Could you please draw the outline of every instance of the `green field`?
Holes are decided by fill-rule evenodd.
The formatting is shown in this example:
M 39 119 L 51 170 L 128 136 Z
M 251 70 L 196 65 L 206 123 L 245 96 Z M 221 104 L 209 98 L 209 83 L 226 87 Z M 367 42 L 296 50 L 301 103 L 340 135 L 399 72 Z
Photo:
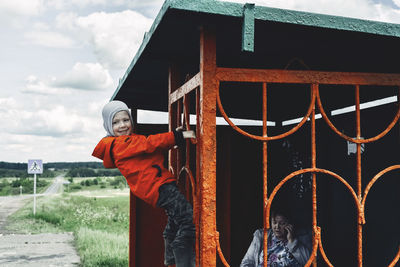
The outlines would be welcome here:
M 22 194 L 33 194 L 33 183 L 34 185 L 33 177 L 17 178 L 12 177 L 14 178 L 0 178 L 0 196 L 15 195 L 19 195 L 22 190 Z M 37 193 L 40 193 L 44 191 L 50 184 L 53 180 L 53 178 L 37 178 Z M 19 187 L 22 186 L 22 188 Z
M 122 189 L 110 187 L 109 183 L 103 181 L 109 188 L 100 188 L 100 184 L 87 186 L 83 186 L 82 190 L 70 190 L 69 194 L 65 189 L 63 194 L 55 196 L 39 197 L 37 201 L 36 216 L 32 215 L 32 202 L 28 203 L 21 209 L 12 215 L 9 219 L 8 230 L 17 233 L 42 233 L 73 232 L 75 239 L 75 245 L 81 258 L 81 262 L 83 267 L 96 266 L 128 266 L 129 209 L 129 188 Z M 81 184 L 81 179 L 74 179 L 74 183 L 68 186 Z

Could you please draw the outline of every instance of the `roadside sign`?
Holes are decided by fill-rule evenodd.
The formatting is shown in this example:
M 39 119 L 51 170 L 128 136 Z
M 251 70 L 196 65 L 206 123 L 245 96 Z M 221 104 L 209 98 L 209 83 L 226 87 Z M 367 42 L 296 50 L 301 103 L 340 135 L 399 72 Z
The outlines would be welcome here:
M 41 159 L 30 159 L 32 160 L 28 160 L 28 169 L 27 167 L 28 174 L 42 174 L 43 172 L 43 164 Z
M 28 174 L 34 174 L 34 192 L 33 211 L 34 216 L 36 212 L 36 174 L 42 174 L 43 172 L 43 163 L 41 159 L 30 159 L 32 160 L 28 160 L 28 163 L 27 168 Z

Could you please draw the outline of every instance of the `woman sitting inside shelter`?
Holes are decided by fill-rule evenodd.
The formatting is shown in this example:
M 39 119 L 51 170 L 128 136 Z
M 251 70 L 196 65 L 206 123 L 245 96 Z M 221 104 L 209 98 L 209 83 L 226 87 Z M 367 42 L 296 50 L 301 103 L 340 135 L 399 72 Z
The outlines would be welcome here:
M 271 227 L 268 231 L 268 239 L 267 248 L 268 262 L 264 266 L 263 238 L 263 229 L 255 230 L 253 239 L 241 263 L 240 267 L 295 267 L 304 266 L 307 262 L 310 255 L 310 251 L 302 241 L 294 235 L 294 226 L 290 222 L 287 216 L 280 210 L 271 213 Z

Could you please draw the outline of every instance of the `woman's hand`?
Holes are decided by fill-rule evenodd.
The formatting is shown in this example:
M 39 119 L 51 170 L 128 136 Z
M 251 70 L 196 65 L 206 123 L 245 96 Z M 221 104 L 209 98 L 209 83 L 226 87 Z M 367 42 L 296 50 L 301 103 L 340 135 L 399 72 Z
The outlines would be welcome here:
M 293 241 L 295 240 L 294 233 L 294 229 L 293 225 L 289 224 L 285 227 L 285 228 L 287 232 L 287 237 L 286 235 L 288 242 L 289 243 L 295 242 Z

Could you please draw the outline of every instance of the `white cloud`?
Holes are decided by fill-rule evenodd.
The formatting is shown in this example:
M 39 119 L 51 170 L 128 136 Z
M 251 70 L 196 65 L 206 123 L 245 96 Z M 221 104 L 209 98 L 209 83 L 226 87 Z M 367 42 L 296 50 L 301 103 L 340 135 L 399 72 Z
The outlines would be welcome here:
M 73 162 L 80 161 L 96 161 L 96 158 L 92 157 L 91 154 L 96 144 L 102 136 L 88 136 L 80 138 L 64 138 L 48 136 L 28 135 L 19 135 L 4 133 L 0 133 L 0 148 L 2 152 L 0 160 L 4 160 L 10 162 L 27 162 L 28 159 L 37 158 L 41 159 L 45 162 L 69 161 Z
M 16 27 L 22 27 L 24 21 L 25 21 L 31 17 L 36 16 L 42 13 L 44 9 L 43 0 L 0 0 L 0 24 L 12 25 Z
M 393 0 L 393 2 L 396 6 L 400 8 L 400 0 Z
M 400 23 L 400 10 L 385 5 L 375 4 L 369 0 L 315 0 L 311 1 L 309 0 L 290 0 L 286 1 L 276 0 L 271 0 L 267 1 L 263 0 L 252 0 L 251 2 L 257 5 L 267 6 L 286 9 L 333 15 L 380 21 L 396 23 Z M 245 3 L 250 1 L 244 0 L 227 0 L 225 1 Z M 224 2 L 225 0 L 219 0 Z M 396 1 L 400 1 L 400 0 L 393 0 Z
M 90 91 L 96 91 L 114 88 L 113 80 L 108 70 L 98 63 L 82 63 L 78 62 L 73 66 L 72 70 L 68 71 L 65 75 L 59 78 L 53 77 L 47 80 L 42 80 L 34 75 L 27 76 L 25 87 L 20 91 L 24 93 L 47 95 L 69 95 L 72 93 L 71 89 L 74 89 Z
M 9 123 L 0 126 L 1 131 L 4 132 L 20 135 L 56 136 L 63 136 L 73 134 L 78 134 L 86 131 L 86 124 L 84 123 L 87 119 L 74 110 L 67 110 L 64 106 L 58 105 L 53 108 L 49 109 L 44 108 L 30 111 L 15 107 L 13 109 L 1 110 L 0 112 L 2 119 Z
M 89 6 L 94 6 L 99 5 L 103 6 L 108 2 L 105 0 L 47 0 L 46 5 L 47 3 L 47 6 L 56 8 L 57 9 L 64 9 L 68 7 L 75 6 L 81 8 L 83 8 Z
M 27 82 L 25 87 L 20 91 L 23 93 L 28 93 L 46 95 L 69 94 L 70 94 L 70 91 L 64 88 L 60 88 L 52 87 L 48 81 L 44 81 L 40 80 L 35 76 L 31 75 L 27 77 L 26 82 Z
M 57 27 L 61 29 L 69 29 L 92 46 L 95 54 L 101 64 L 108 68 L 121 69 L 126 69 L 130 63 L 134 55 L 142 42 L 145 31 L 148 30 L 152 22 L 152 20 L 135 11 L 127 10 L 126 11 L 113 13 L 97 12 L 84 17 L 80 17 L 71 13 L 58 15 L 56 22 Z
M 49 31 L 45 31 L 35 30 L 37 31 L 32 31 L 25 34 L 25 38 L 27 38 L 32 44 L 44 46 L 48 47 L 61 48 L 70 48 L 75 46 L 75 41 L 68 37 L 58 32 Z
M 98 63 L 81 63 L 79 62 L 74 65 L 72 70 L 66 73 L 65 76 L 59 79 L 55 79 L 51 84 L 56 87 L 63 88 L 69 88 L 85 90 L 99 90 L 110 89 L 113 85 L 113 80 L 110 75 L 108 70 Z
M 43 9 L 43 1 L 41 0 L 28 0 L 30 1 L 22 0 L 1 0 L 0 3 L 0 14 L 4 15 L 4 14 L 20 16 L 34 16 L 39 14 Z
M 0 111 L 5 110 L 12 108 L 14 108 L 16 106 L 17 102 L 13 97 L 8 97 L 6 98 L 0 98 Z

